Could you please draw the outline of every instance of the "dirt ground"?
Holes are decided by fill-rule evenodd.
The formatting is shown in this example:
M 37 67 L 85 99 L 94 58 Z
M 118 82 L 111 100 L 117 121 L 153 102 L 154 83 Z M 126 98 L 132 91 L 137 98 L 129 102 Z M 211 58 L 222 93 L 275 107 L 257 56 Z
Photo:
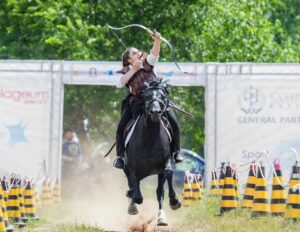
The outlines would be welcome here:
M 67 200 L 70 213 L 64 221 L 74 223 L 81 223 L 93 225 L 97 225 L 107 231 L 175 231 L 173 225 L 174 225 L 177 211 L 173 212 L 169 212 L 169 205 L 165 205 L 167 218 L 170 226 L 164 227 L 157 227 L 158 201 L 157 203 L 155 190 L 157 186 L 149 187 L 149 182 L 156 184 L 156 177 L 152 176 L 150 181 L 145 180 L 141 183 L 142 193 L 145 196 L 143 204 L 138 206 L 139 214 L 133 216 L 127 214 L 128 202 L 128 198 L 126 198 L 125 194 L 128 189 L 127 186 L 127 181 L 123 172 L 108 165 L 105 170 L 102 170 L 101 175 L 95 174 L 94 177 L 89 176 L 88 180 L 81 182 L 79 189 L 77 186 L 72 197 L 71 193 Z M 165 196 L 168 196 L 167 191 Z

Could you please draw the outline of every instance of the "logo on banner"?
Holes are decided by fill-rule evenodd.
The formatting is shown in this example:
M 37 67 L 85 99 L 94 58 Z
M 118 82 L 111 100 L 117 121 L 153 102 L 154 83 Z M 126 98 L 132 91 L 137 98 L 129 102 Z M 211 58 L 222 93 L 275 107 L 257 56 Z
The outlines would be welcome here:
M 28 125 L 23 125 L 23 123 L 22 121 L 17 124 L 8 126 L 5 127 L 8 129 L 10 138 L 9 139 L 7 146 L 8 144 L 11 147 L 18 143 L 22 143 L 27 142 L 27 140 L 24 132 L 27 126 Z
M 262 110 L 265 104 L 265 97 L 262 92 L 258 89 L 252 86 L 249 86 L 248 88 L 241 93 L 238 99 L 239 103 L 240 109 L 247 114 L 256 114 Z
M 94 78 L 96 78 L 98 74 L 97 69 L 95 67 L 91 67 L 89 70 L 89 77 Z
M 42 90 L 34 90 L 36 91 L 31 90 L 11 89 L 7 89 L 0 87 L 0 99 L 9 100 L 13 101 L 14 102 L 20 102 L 26 104 L 46 104 L 48 101 L 49 95 L 48 91 Z

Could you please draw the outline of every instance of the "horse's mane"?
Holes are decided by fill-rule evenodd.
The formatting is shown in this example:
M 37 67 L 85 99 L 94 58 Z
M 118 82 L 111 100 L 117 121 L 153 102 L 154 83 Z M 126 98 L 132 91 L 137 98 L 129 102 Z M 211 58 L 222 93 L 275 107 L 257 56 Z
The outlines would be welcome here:
M 170 86 L 169 82 L 168 84 L 169 80 L 163 80 L 163 78 L 156 78 L 156 79 L 149 82 L 147 88 L 162 88 L 167 94 L 169 91 Z

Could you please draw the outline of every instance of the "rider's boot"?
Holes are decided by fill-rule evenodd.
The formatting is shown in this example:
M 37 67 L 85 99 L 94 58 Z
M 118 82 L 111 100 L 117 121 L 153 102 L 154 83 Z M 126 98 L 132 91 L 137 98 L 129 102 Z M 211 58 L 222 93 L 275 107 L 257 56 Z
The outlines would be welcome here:
M 116 136 L 116 153 L 117 157 L 114 161 L 113 166 L 119 169 L 124 169 L 125 164 L 124 159 L 124 151 L 125 153 L 123 146 L 123 139 L 119 137 L 121 136 Z
M 183 155 L 181 154 L 179 150 L 173 153 L 173 154 L 175 162 L 175 163 L 179 163 L 183 161 L 184 159 Z
M 184 158 L 180 151 L 180 139 L 179 130 L 175 131 L 174 130 L 172 145 L 173 149 L 174 153 L 173 151 L 173 156 L 175 163 L 179 163 L 183 161 L 184 159 Z

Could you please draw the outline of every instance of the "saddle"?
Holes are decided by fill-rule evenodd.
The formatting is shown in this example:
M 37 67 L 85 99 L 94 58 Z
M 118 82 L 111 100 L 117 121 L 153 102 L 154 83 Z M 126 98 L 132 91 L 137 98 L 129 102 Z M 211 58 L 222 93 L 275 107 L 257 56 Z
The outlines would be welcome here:
M 124 131 L 123 136 L 125 143 L 125 147 L 126 147 L 132 135 L 139 120 L 141 116 L 140 114 L 136 119 L 132 118 L 127 124 Z M 164 116 L 161 118 L 161 122 L 163 126 L 163 127 L 167 133 L 171 144 L 172 140 L 173 134 L 173 129 L 168 119 Z

